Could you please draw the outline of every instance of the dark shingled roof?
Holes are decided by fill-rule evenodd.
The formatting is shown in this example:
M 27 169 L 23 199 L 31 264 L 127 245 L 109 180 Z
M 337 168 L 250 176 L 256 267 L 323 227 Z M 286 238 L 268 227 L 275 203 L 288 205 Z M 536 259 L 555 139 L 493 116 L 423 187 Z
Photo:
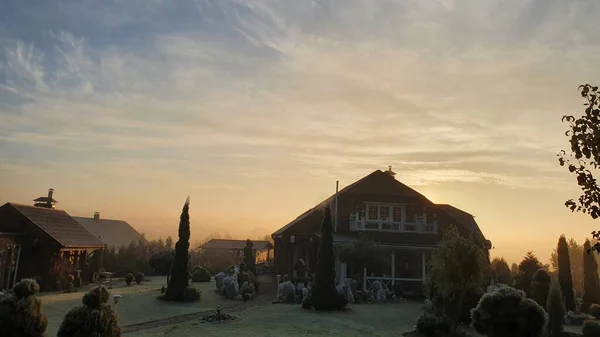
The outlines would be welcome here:
M 420 199 L 427 200 L 424 196 L 404 184 L 393 178 L 389 180 L 391 185 L 387 190 L 385 190 L 380 188 L 375 190 L 362 186 L 362 183 L 372 178 L 381 177 L 381 176 L 388 177 L 388 173 L 380 170 L 376 170 L 370 174 L 345 187 L 338 191 L 338 197 L 346 193 L 354 190 L 359 193 L 365 193 L 386 194 L 391 192 L 395 195 L 400 196 L 412 197 Z M 336 195 L 334 194 L 314 207 L 308 210 L 289 223 L 282 227 L 271 235 L 273 237 L 280 235 L 300 221 L 311 215 L 317 210 L 322 209 L 324 206 L 333 202 Z
M 62 210 L 25 205 L 13 203 L 8 203 L 8 205 L 13 208 L 18 212 L 64 247 L 72 247 L 99 248 L 104 246 L 103 242 L 93 235 L 74 219 Z
M 121 220 L 101 219 L 103 218 L 98 219 L 82 217 L 72 217 L 86 229 L 101 240 L 105 244 L 109 247 L 114 246 L 114 247 L 127 246 L 133 242 L 137 242 L 141 239 L 145 240 L 135 229 L 126 222 Z
M 339 191 L 338 196 L 348 193 L 374 194 L 383 195 L 388 194 L 419 199 L 432 204 L 428 199 L 408 186 L 389 176 L 387 172 L 376 170 L 370 174 L 345 187 Z M 433 205 L 454 220 L 460 226 L 470 232 L 484 236 L 472 215 L 457 208 L 446 204 Z M 335 198 L 335 194 L 308 210 L 289 223 L 272 234 L 272 238 L 280 235 L 305 219 L 310 222 L 320 222 L 322 217 L 322 212 L 319 212 L 325 205 L 332 202 Z M 424 244 L 435 244 L 434 240 L 440 240 L 434 236 L 427 236 L 416 234 L 404 233 L 403 237 L 409 242 Z M 384 176 L 390 177 L 385 186 L 378 185 L 373 188 L 369 182 L 373 180 Z M 371 234 L 379 236 L 384 240 L 387 233 L 384 232 Z M 352 233 L 351 235 L 356 235 L 356 233 Z
M 484 237 L 482 232 L 475 220 L 473 215 L 455 207 L 451 205 L 447 204 L 437 204 L 436 206 L 453 219 L 460 225 L 464 227 L 467 230 L 473 233 L 480 235 Z
M 218 239 L 213 239 L 200 246 L 200 248 L 207 249 L 215 249 L 238 250 L 242 250 L 246 245 L 246 240 L 240 240 Z M 273 245 L 268 241 L 252 241 L 254 250 L 273 249 Z

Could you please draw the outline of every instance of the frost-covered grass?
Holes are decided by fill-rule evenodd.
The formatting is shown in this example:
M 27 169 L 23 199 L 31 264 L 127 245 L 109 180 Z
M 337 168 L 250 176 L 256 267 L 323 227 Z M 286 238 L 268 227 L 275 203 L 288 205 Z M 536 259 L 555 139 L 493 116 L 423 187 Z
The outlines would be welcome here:
M 198 320 L 147 330 L 129 333 L 129 337 L 142 337 L 175 336 L 179 337 L 204 336 L 275 336 L 279 337 L 290 336 L 400 336 L 404 332 L 412 330 L 414 324 L 421 313 L 422 303 L 400 303 L 390 304 L 352 305 L 350 311 L 342 312 L 319 313 L 302 309 L 299 305 L 269 304 L 251 308 L 230 314 L 240 318 L 230 323 L 202 323 Z
M 166 284 L 166 277 L 150 277 L 151 281 L 136 285 L 126 286 L 124 282 L 119 282 L 113 285 L 113 289 L 110 290 L 111 294 L 122 294 L 117 310 L 120 325 L 125 326 L 140 323 L 215 309 L 217 305 L 224 306 L 234 304 L 230 301 L 223 301 L 214 291 L 215 287 L 214 282 L 206 283 L 192 283 L 202 291 L 202 297 L 200 301 L 193 303 L 172 303 L 156 300 L 160 293 L 160 288 Z M 47 336 L 55 336 L 64 316 L 72 307 L 81 305 L 81 298 L 88 288 L 84 287 L 75 293 L 66 293 L 44 294 L 38 297 L 42 300 L 49 322 Z M 109 303 L 113 304 L 111 299 Z

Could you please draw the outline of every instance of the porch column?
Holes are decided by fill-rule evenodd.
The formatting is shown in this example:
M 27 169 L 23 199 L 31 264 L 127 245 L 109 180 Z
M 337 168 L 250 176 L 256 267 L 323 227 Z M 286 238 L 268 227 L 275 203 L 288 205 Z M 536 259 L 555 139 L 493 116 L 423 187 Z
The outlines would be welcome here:
M 423 251 L 422 254 L 422 281 L 424 284 L 426 277 L 426 262 L 425 251 Z
M 392 250 L 391 257 L 391 276 L 392 278 L 391 283 L 393 287 L 395 284 L 395 250 Z
M 367 268 L 364 268 L 363 279 L 363 291 L 367 292 Z
M 334 248 L 335 260 L 335 265 L 334 263 L 336 273 L 336 277 L 335 284 L 338 285 L 341 279 L 341 264 L 339 256 L 339 250 Z

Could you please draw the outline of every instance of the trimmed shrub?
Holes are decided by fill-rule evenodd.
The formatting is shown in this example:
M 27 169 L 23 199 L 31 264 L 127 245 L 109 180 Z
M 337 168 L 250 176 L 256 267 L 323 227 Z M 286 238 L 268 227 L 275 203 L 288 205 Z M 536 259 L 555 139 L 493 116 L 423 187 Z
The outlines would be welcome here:
M 446 315 L 439 317 L 433 314 L 424 313 L 417 321 L 416 327 L 418 333 L 426 337 L 445 336 L 452 336 L 452 334 L 454 323 L 451 317 Z
M 144 281 L 145 277 L 145 275 L 143 273 L 139 272 L 135 274 L 135 280 L 137 284 L 139 284 Z
M 195 268 L 195 270 L 192 276 L 192 281 L 195 282 L 210 282 L 211 278 L 211 277 L 207 269 L 201 267 L 198 269 Z
M 533 279 L 531 285 L 531 298 L 544 308 L 546 308 L 546 304 L 548 296 L 550 289 L 551 281 L 551 277 L 548 271 L 544 269 L 538 269 L 533 276 Z
M 68 293 L 76 291 L 75 290 L 74 281 L 75 279 L 73 275 L 68 275 L 66 278 L 66 286 L 64 291 Z
M 33 279 L 23 279 L 13 287 L 12 292 L 0 299 L 0 336 L 38 337 L 43 336 L 48 324 L 44 309 L 40 300 L 33 295 L 39 291 L 39 285 Z
M 595 337 L 600 336 L 600 322 L 592 320 L 586 320 L 583 326 L 582 333 L 583 337 Z
M 184 295 L 185 297 L 185 301 L 196 301 L 200 299 L 201 297 L 201 291 L 198 289 L 192 286 L 188 286 L 185 291 Z
M 125 281 L 128 286 L 133 282 L 135 278 L 133 274 L 131 273 L 129 273 L 125 275 Z
M 550 289 L 546 303 L 547 303 L 547 311 L 549 318 L 549 322 L 548 326 L 551 336 L 560 336 L 563 331 L 565 311 L 566 311 L 563 297 L 559 282 L 556 279 L 552 281 Z
M 76 337 L 85 336 L 108 337 L 120 337 L 122 333 L 118 323 L 118 319 L 111 306 L 107 304 L 110 295 L 106 287 L 102 285 L 93 288 L 83 296 L 82 300 L 83 306 L 78 306 L 71 309 L 64 318 L 60 326 L 57 337 Z
M 588 310 L 589 314 L 593 316 L 598 320 L 600 320 L 600 304 L 591 304 Z
M 238 285 L 240 286 L 245 282 L 251 283 L 252 279 L 250 275 L 250 273 L 243 271 L 245 272 L 240 272 L 238 275 Z
M 477 307 L 472 312 L 472 321 L 471 325 L 477 332 L 491 337 L 502 336 L 524 336 L 537 337 L 542 336 L 545 331 L 547 324 L 547 315 L 542 307 L 534 301 L 525 297 L 525 292 L 508 287 L 502 287 L 490 293 L 486 293 L 481 299 Z
M 433 314 L 425 314 L 418 318 L 416 325 L 417 332 L 427 337 L 434 337 L 436 333 L 438 326 L 438 317 Z

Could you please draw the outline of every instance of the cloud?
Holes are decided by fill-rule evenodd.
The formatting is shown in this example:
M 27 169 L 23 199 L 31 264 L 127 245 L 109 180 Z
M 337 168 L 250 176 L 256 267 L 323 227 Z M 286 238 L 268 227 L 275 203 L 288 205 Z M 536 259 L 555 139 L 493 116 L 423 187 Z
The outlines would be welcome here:
M 595 65 L 599 49 L 593 36 L 600 32 L 592 14 L 600 9 L 595 2 L 533 1 L 282 1 L 177 1 L 79 2 L 52 0 L 37 8 L 26 1 L 11 1 L 0 25 L 0 98 L 0 156 L 8 163 L 18 163 L 16 152 L 33 164 L 51 155 L 69 163 L 87 162 L 81 169 L 93 170 L 101 157 L 118 171 L 130 168 L 123 158 L 138 161 L 139 179 L 152 176 L 165 181 L 176 177 L 166 168 L 157 168 L 144 164 L 153 157 L 162 156 L 173 162 L 213 166 L 244 178 L 267 179 L 283 168 L 293 168 L 308 175 L 323 176 L 344 170 L 350 175 L 363 175 L 375 167 L 400 166 L 416 184 L 432 184 L 456 181 L 506 185 L 527 184 L 528 177 L 555 178 L 554 155 L 563 144 L 559 117 L 578 103 L 575 86 L 600 75 Z

